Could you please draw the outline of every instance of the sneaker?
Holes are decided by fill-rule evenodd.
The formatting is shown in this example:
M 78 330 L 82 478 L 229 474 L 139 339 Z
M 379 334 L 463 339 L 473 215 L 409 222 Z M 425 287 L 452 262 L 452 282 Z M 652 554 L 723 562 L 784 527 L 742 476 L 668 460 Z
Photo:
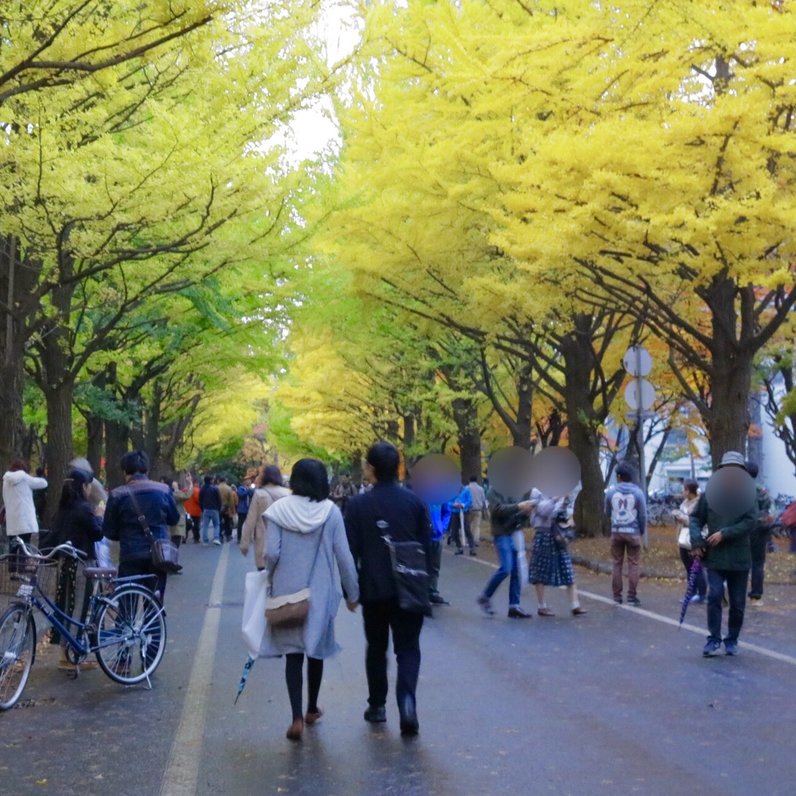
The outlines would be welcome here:
M 636 597 L 628 597 L 627 602 L 630 605 L 635 606 L 637 607 L 641 605 L 641 601 Z
M 213 544 L 219 546 L 222 544 L 221 540 L 217 538 L 213 540 Z
M 621 596 L 619 597 L 614 597 L 613 599 L 614 603 L 618 605 L 622 605 L 623 604 L 623 600 Z
M 387 721 L 386 712 L 386 708 L 383 706 L 369 706 L 364 713 L 364 720 L 371 723 L 383 723 Z
M 455 553 L 455 555 L 462 555 L 464 554 L 464 550 L 462 549 L 457 549 Z
M 481 608 L 484 613 L 490 616 L 494 615 L 495 611 L 491 605 L 490 599 L 484 596 L 480 596 L 477 601 L 478 604 Z
M 756 607 L 763 607 L 764 603 L 761 597 L 749 597 L 749 605 Z
M 469 552 L 469 554 L 472 558 L 473 557 L 477 556 L 477 553 L 475 549 L 471 549 Z
M 736 642 L 725 640 L 725 654 L 728 656 L 734 656 L 738 654 L 738 646 Z
M 519 607 L 510 607 L 507 614 L 509 618 L 531 618 L 532 615 Z
M 690 604 L 702 604 L 706 602 L 706 597 L 703 595 L 695 594 L 689 601 Z
M 716 655 L 719 653 L 721 646 L 721 642 L 714 640 L 708 640 L 703 649 L 703 657 L 711 657 Z

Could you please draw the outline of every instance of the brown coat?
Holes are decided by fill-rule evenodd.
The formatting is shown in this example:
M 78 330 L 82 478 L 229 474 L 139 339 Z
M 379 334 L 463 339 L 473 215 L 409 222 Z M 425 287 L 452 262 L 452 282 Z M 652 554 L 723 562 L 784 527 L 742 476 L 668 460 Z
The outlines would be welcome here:
M 254 542 L 254 553 L 255 563 L 258 569 L 265 569 L 266 528 L 263 518 L 264 512 L 277 500 L 290 494 L 290 490 L 284 487 L 269 485 L 255 490 L 243 528 L 240 549 L 243 555 L 247 557 L 250 545 Z

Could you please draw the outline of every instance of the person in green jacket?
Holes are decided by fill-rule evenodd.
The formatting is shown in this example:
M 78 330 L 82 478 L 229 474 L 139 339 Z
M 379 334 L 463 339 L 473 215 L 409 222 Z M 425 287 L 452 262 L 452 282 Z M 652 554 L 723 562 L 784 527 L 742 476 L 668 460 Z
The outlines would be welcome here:
M 724 641 L 726 655 L 737 655 L 738 639 L 743 623 L 746 598 L 746 587 L 751 561 L 750 535 L 757 522 L 757 509 L 754 485 L 745 469 L 745 460 L 740 453 L 732 451 L 724 454 L 719 468 L 739 468 L 744 471 L 737 474 L 737 478 L 728 478 L 718 495 L 710 500 L 709 489 L 700 496 L 698 504 L 691 515 L 689 527 L 693 554 L 701 558 L 707 569 L 709 592 L 707 610 L 708 640 L 702 652 L 705 657 L 715 656 L 721 650 L 722 602 L 726 585 L 729 600 L 728 631 Z M 721 494 L 725 490 L 732 493 L 727 495 Z M 702 532 L 707 526 L 707 534 Z

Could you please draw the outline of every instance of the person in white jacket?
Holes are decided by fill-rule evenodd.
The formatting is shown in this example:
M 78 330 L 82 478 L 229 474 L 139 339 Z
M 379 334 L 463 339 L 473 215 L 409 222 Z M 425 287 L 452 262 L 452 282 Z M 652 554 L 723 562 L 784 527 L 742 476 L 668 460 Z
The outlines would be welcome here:
M 11 461 L 8 471 L 4 473 L 2 494 L 6 515 L 6 533 L 8 537 L 14 537 L 30 544 L 32 534 L 39 530 L 33 498 L 33 490 L 43 489 L 48 486 L 46 479 L 29 475 L 26 461 L 19 459 Z

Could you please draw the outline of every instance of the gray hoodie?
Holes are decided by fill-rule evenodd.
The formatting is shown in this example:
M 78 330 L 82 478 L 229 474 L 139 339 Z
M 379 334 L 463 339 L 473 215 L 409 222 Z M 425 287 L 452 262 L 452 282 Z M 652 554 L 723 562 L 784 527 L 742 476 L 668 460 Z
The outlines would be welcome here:
M 644 494 L 637 485 L 629 482 L 619 482 L 607 490 L 605 500 L 605 510 L 610 522 L 612 533 L 644 535 L 646 531 L 646 503 Z

